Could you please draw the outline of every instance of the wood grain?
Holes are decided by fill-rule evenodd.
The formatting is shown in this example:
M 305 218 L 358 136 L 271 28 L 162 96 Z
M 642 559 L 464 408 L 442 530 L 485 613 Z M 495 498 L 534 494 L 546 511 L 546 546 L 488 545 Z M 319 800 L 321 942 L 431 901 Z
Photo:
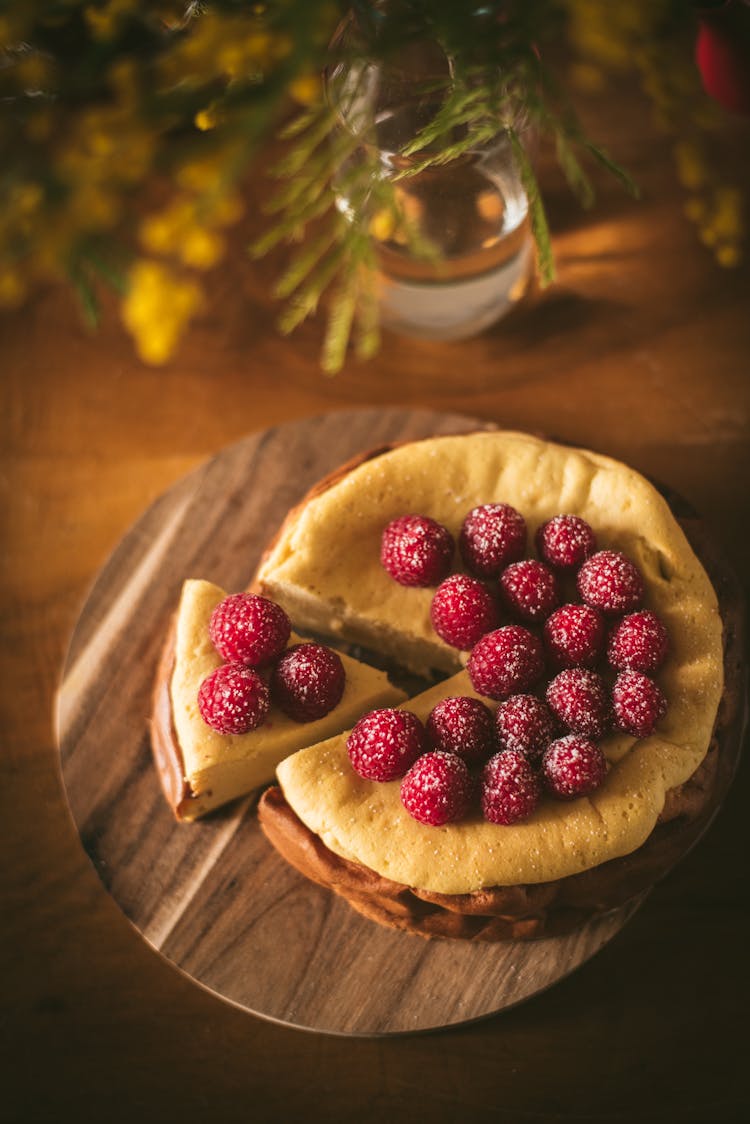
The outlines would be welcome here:
M 390 1034 L 453 1025 L 481 1018 L 537 994 L 584 963 L 618 932 L 638 903 L 596 920 L 569 936 L 522 944 L 486 945 L 452 941 L 428 941 L 383 929 L 352 912 L 345 903 L 301 877 L 270 848 L 259 829 L 252 796 L 193 825 L 177 825 L 162 797 L 151 758 L 146 719 L 157 656 L 184 577 L 203 576 L 231 590 L 245 586 L 263 547 L 289 507 L 317 479 L 355 453 L 380 442 L 475 428 L 483 424 L 458 415 L 379 410 L 328 414 L 262 432 L 231 446 L 171 488 L 147 510 L 118 546 L 93 587 L 74 632 L 59 696 L 59 734 L 64 778 L 70 806 L 86 850 L 110 893 L 147 941 L 202 985 L 261 1016 L 297 1026 L 343 1034 Z

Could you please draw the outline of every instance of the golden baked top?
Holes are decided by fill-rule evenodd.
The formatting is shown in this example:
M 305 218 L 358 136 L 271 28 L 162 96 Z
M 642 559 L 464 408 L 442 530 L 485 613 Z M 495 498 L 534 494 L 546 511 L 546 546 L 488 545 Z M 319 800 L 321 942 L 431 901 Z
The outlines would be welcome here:
M 406 512 L 419 512 L 436 519 L 456 535 L 468 510 L 482 503 L 507 502 L 523 513 L 532 536 L 538 525 L 560 512 L 574 512 L 592 524 L 601 546 L 622 551 L 638 565 L 646 582 L 645 606 L 657 612 L 670 632 L 671 652 L 658 677 L 670 708 L 652 736 L 638 741 L 624 734 L 607 737 L 601 745 L 612 766 L 600 791 L 566 805 L 544 800 L 529 820 L 506 828 L 470 819 L 441 828 L 421 826 L 400 806 L 399 783 L 381 784 L 362 780 L 349 766 L 343 737 L 303 751 L 281 765 L 277 773 L 287 800 L 305 824 L 337 854 L 355 860 L 399 882 L 444 893 L 464 893 L 486 886 L 546 881 L 572 874 L 635 850 L 653 830 L 667 790 L 687 780 L 706 754 L 722 690 L 722 624 L 713 587 L 662 496 L 639 473 L 612 459 L 515 433 L 491 432 L 413 442 L 364 463 L 302 507 L 280 537 L 258 576 L 300 587 L 319 603 L 347 604 L 352 611 L 397 634 L 407 620 L 411 631 L 434 637 L 428 614 L 433 591 L 403 587 L 392 581 L 379 565 L 379 538 L 385 523 Z M 443 684 L 408 707 L 426 713 L 440 696 L 471 692 L 467 679 Z

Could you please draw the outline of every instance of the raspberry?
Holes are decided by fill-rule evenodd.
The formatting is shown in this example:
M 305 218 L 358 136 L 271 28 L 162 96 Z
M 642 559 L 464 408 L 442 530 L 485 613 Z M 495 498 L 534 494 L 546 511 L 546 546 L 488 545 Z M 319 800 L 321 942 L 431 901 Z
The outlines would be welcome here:
M 604 680 L 595 672 L 581 668 L 562 670 L 548 685 L 546 695 L 548 704 L 565 726 L 575 733 L 594 738 L 601 737 L 609 729 L 611 722 L 611 710 L 608 692 Z
M 644 672 L 655 672 L 665 659 L 669 646 L 669 640 L 666 628 L 660 619 L 653 613 L 646 609 L 629 615 L 622 619 L 610 636 L 608 648 L 608 660 L 613 667 L 619 670 L 629 669 Z
M 480 577 L 496 577 L 507 564 L 523 557 L 526 548 L 527 530 L 525 521 L 521 514 L 509 505 L 501 503 L 477 506 L 465 518 L 459 537 L 459 549 L 467 569 Z
M 313 721 L 326 715 L 337 705 L 343 694 L 345 686 L 345 671 L 339 655 L 331 649 L 316 643 L 308 642 L 295 645 L 285 651 L 272 671 L 270 686 L 273 700 L 289 717 L 300 723 Z
M 354 770 L 363 778 L 383 782 L 393 780 L 404 775 L 419 756 L 427 750 L 427 740 L 423 725 L 416 715 L 406 710 L 384 708 L 368 712 L 358 721 L 347 738 L 347 750 Z
M 597 544 L 595 534 L 588 523 L 577 515 L 559 514 L 540 526 L 537 531 L 535 539 L 539 555 L 546 563 L 556 569 L 569 570 L 579 566 L 595 552 Z
M 274 602 L 258 595 L 247 593 L 236 593 L 228 596 L 218 604 L 212 612 L 209 624 L 209 634 L 214 647 L 226 662 L 240 662 L 257 668 L 272 661 L 286 648 L 291 631 L 291 624 L 284 610 Z
M 604 619 L 599 611 L 585 604 L 566 604 L 555 611 L 544 624 L 543 635 L 546 650 L 552 664 L 559 668 L 579 666 L 590 667 L 597 663 L 603 651 L 605 636 Z
M 436 586 L 449 572 L 454 549 L 453 537 L 445 527 L 428 517 L 416 514 L 406 514 L 390 522 L 383 531 L 381 543 L 381 563 L 391 577 L 402 585 L 416 587 Z
M 657 684 L 647 676 L 637 671 L 625 670 L 618 675 L 612 691 L 613 706 L 616 726 L 621 730 L 637 738 L 646 737 L 652 733 L 658 721 L 665 715 L 667 708 L 666 699 Z
M 413 818 L 426 825 L 439 826 L 463 818 L 468 808 L 472 791 L 471 779 L 466 763 L 454 753 L 439 750 L 423 755 L 411 766 L 401 782 L 400 793 L 402 804 Z
M 488 761 L 482 773 L 480 799 L 484 818 L 492 823 L 508 825 L 528 817 L 534 811 L 541 794 L 541 785 L 538 775 L 529 761 L 522 753 L 514 750 L 503 750 Z
M 544 665 L 541 641 L 520 625 L 508 625 L 487 634 L 479 641 L 472 651 L 467 664 L 467 668 L 473 687 L 478 693 L 494 699 L 503 699 L 532 685 L 542 674 Z
M 541 562 L 527 559 L 509 565 L 503 572 L 500 579 L 500 585 L 504 601 L 512 612 L 523 619 L 533 622 L 541 621 L 547 618 L 559 602 L 559 597 L 556 578 L 550 569 Z
M 602 785 L 607 771 L 607 762 L 600 748 L 593 742 L 582 737 L 571 734 L 552 742 L 546 751 L 542 760 L 542 772 L 547 787 L 553 795 L 560 799 L 567 800 L 590 794 Z
M 431 620 L 436 632 L 446 643 L 465 651 L 470 650 L 484 634 L 496 627 L 499 622 L 497 605 L 491 593 L 479 580 L 462 574 L 456 574 L 446 578 L 437 588 L 431 606 Z
M 579 592 L 584 601 L 606 613 L 623 613 L 635 608 L 643 596 L 643 580 L 637 567 L 622 553 L 609 550 L 602 550 L 595 554 L 583 564 L 578 574 L 577 582 Z
M 532 762 L 537 762 L 541 757 L 548 744 L 552 741 L 557 731 L 556 719 L 546 704 L 535 696 L 527 694 L 520 694 L 512 696 L 499 705 L 495 718 L 498 741 L 501 748 L 520 752 Z
M 198 707 L 203 720 L 212 728 L 222 734 L 241 735 L 260 726 L 266 718 L 270 704 L 268 688 L 257 672 L 240 663 L 228 663 L 217 668 L 202 681 L 198 695 Z
M 427 718 L 426 729 L 430 743 L 438 750 L 454 753 L 470 764 L 478 764 L 485 761 L 496 750 L 493 717 L 487 706 L 476 698 L 465 696 L 446 698 L 437 703 Z

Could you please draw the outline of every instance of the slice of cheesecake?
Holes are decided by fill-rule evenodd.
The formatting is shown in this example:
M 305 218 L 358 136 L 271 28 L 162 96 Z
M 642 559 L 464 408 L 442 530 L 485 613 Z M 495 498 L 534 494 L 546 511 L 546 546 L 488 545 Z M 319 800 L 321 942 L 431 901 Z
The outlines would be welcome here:
M 338 705 L 323 718 L 307 723 L 297 723 L 273 705 L 264 724 L 244 735 L 222 735 L 204 723 L 198 708 L 198 690 L 205 677 L 223 662 L 211 643 L 208 626 L 212 611 L 226 596 L 226 591 L 208 581 L 188 580 L 184 584 L 174 624 L 165 645 L 155 685 L 151 728 L 154 757 L 167 800 L 178 819 L 190 821 L 271 781 L 279 761 L 303 747 L 315 743 L 351 726 L 366 709 L 395 705 L 404 699 L 404 693 L 390 684 L 386 674 L 341 653 L 347 680 L 343 696 Z M 300 637 L 292 634 L 289 644 L 299 643 Z
M 742 637 L 731 626 L 726 653 L 727 689 L 704 758 L 697 746 L 681 750 L 662 735 L 635 742 L 626 735 L 612 735 L 602 743 L 611 768 L 600 790 L 570 803 L 544 799 L 528 820 L 508 827 L 484 822 L 477 809 L 462 821 L 439 827 L 425 826 L 409 816 L 400 801 L 400 781 L 378 783 L 360 778 L 349 765 L 345 732 L 296 753 L 277 766 L 278 785 L 265 790 L 257 810 L 262 829 L 278 853 L 306 877 L 343 897 L 355 909 L 377 923 L 427 937 L 447 937 L 484 941 L 537 938 L 567 932 L 594 916 L 623 905 L 663 877 L 704 831 L 729 787 L 741 745 L 742 717 Z M 404 704 L 424 720 L 438 700 L 451 695 L 477 695 L 464 671 Z M 492 709 L 498 704 L 482 699 Z
M 603 784 L 594 794 L 568 802 L 544 798 L 528 820 L 506 827 L 483 821 L 478 806 L 464 819 L 438 828 L 422 824 L 410 816 L 400 801 L 400 780 L 382 783 L 361 778 L 349 764 L 345 732 L 303 750 L 279 763 L 276 776 L 286 801 L 305 826 L 335 854 L 403 884 L 439 894 L 465 894 L 492 887 L 556 881 L 629 853 L 645 843 L 664 807 L 667 792 L 689 781 L 705 756 L 705 746 L 678 747 L 669 740 L 669 722 L 664 722 L 664 729 L 640 741 L 622 733 L 612 733 L 600 742 L 611 767 Z M 458 694 L 478 697 L 465 670 L 403 705 L 424 721 L 438 700 Z M 498 705 L 490 699 L 481 699 L 492 710 Z

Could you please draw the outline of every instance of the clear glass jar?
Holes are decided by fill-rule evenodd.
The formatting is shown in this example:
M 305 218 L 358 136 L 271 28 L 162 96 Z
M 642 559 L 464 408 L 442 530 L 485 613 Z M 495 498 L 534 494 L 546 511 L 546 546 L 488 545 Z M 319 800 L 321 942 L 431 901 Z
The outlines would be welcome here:
M 435 115 L 444 101 L 451 77 L 451 63 L 435 44 L 421 42 L 408 45 L 386 61 L 356 59 L 334 65 L 325 78 L 329 100 L 338 115 L 342 127 L 361 142 L 341 169 L 336 205 L 352 221 L 367 222 L 378 248 L 380 322 L 399 333 L 446 341 L 474 336 L 505 315 L 524 294 L 533 270 L 534 253 L 528 213 L 528 201 L 507 131 L 500 129 L 492 140 L 479 142 L 449 161 L 418 170 L 426 153 L 436 154 L 435 146 L 406 157 L 400 154 Z M 411 227 L 410 238 L 382 223 L 350 195 L 351 163 L 366 162 L 374 175 L 391 181 L 396 204 Z M 352 32 L 346 24 L 334 44 L 341 46 Z M 431 246 L 433 253 L 414 252 L 419 244 Z M 463 139 L 459 128 L 450 140 Z

